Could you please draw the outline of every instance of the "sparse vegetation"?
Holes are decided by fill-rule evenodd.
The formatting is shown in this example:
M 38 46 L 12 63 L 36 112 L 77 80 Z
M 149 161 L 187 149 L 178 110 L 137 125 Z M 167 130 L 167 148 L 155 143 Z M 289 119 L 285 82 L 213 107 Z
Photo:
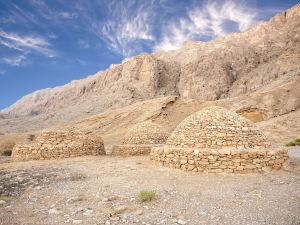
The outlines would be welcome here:
M 29 134 L 28 136 L 28 140 L 31 141 L 33 141 L 35 139 L 35 135 L 33 134 Z
M 2 155 L 5 156 L 11 156 L 12 152 L 12 150 L 10 149 L 6 149 L 2 151 Z
M 1 194 L 0 196 L 0 200 L 9 201 L 10 199 L 10 197 L 9 196 L 5 194 Z
M 300 138 L 299 138 L 292 140 L 285 145 L 287 146 L 300 146 Z
M 1 139 L 0 142 L 0 155 L 4 155 L 4 151 L 7 150 L 13 149 L 14 145 L 15 147 L 15 142 L 13 140 L 7 139 L 7 140 L 0 138 Z
M 156 192 L 152 190 L 141 190 L 138 195 L 138 197 L 139 201 L 144 202 L 148 202 L 152 201 L 155 197 L 156 196 Z

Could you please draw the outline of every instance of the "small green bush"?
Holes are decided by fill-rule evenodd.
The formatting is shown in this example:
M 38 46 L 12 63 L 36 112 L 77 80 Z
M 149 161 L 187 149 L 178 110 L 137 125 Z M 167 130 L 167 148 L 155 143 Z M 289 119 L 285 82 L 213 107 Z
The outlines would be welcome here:
M 5 156 L 11 156 L 12 154 L 12 150 L 10 149 L 5 149 L 4 151 L 3 149 L 2 155 Z
M 156 196 L 156 192 L 152 190 L 141 190 L 138 195 L 138 199 L 142 202 L 148 202 L 152 201 L 155 197 Z
M 295 139 L 287 143 L 286 146 L 300 146 L 300 138 L 296 138 L 298 139 Z

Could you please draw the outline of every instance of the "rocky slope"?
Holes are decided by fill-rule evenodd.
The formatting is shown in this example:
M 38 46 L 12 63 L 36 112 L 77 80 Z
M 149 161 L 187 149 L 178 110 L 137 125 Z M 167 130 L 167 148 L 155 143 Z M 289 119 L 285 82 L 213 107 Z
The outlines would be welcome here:
M 174 51 L 140 55 L 126 60 L 121 65 L 114 65 L 110 68 L 82 80 L 72 82 L 64 86 L 37 91 L 24 97 L 14 104 L 1 112 L 11 117 L 29 116 L 47 113 L 58 118 L 64 112 L 68 111 L 72 112 L 69 117 L 75 118 L 86 113 L 95 114 L 106 110 L 128 105 L 134 102 L 150 99 L 161 96 L 176 95 L 186 98 L 205 100 L 215 100 L 247 94 L 272 85 L 281 85 L 293 79 L 300 74 L 300 5 L 298 4 L 289 10 L 276 16 L 268 22 L 262 22 L 255 27 L 243 33 L 236 33 L 208 42 L 188 42 L 183 44 L 182 48 Z
M 40 128 L 47 128 L 56 125 L 58 129 L 63 129 L 80 130 L 86 133 L 93 133 L 102 136 L 105 143 L 106 151 L 110 151 L 111 146 L 120 142 L 127 131 L 127 129 L 135 124 L 145 121 L 152 121 L 163 126 L 166 130 L 170 132 L 186 117 L 195 112 L 208 106 L 216 105 L 228 108 L 229 110 L 237 112 L 255 122 L 262 130 L 266 134 L 271 138 L 272 142 L 280 144 L 285 143 L 291 139 L 296 138 L 300 131 L 299 121 L 300 105 L 300 93 L 299 89 L 300 77 L 290 82 L 276 87 L 272 87 L 246 95 L 214 101 L 205 101 L 184 99 L 179 97 L 172 96 L 157 98 L 135 103 L 128 106 L 108 111 L 92 116 L 84 116 L 74 121 L 67 121 L 67 117 L 47 117 L 46 113 L 33 117 L 22 117 L 13 119 L 9 118 L 0 120 L 0 131 L 6 135 L 0 135 L 0 150 L 14 145 L 15 142 L 22 142 L 27 140 L 33 134 L 38 133 Z

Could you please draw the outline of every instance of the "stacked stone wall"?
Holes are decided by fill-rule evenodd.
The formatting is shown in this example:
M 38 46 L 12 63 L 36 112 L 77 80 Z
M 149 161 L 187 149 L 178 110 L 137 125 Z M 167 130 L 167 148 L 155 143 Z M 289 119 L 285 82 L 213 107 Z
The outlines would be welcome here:
M 218 173 L 222 172 L 231 173 L 240 173 L 261 172 L 281 169 L 288 160 L 287 148 L 268 150 L 262 147 L 250 148 L 233 148 L 207 149 L 185 148 L 170 146 L 165 146 L 161 147 L 155 147 L 151 149 L 150 157 L 157 164 L 161 166 L 166 166 L 166 167 L 179 169 L 187 171 Z
M 169 133 L 164 130 L 164 128 L 158 125 L 148 121 L 137 124 L 130 128 L 129 128 L 127 133 L 124 137 L 122 141 L 122 145 L 132 145 L 136 144 L 137 145 L 158 144 L 165 143 L 168 137 L 169 137 Z
M 16 161 L 23 160 L 32 160 L 55 159 L 61 158 L 76 157 L 86 155 L 101 155 L 105 154 L 104 145 L 102 140 L 100 137 L 79 132 L 69 131 L 48 131 L 40 134 L 33 143 L 24 144 L 20 144 L 16 145 L 13 149 L 12 155 L 12 159 Z
M 159 146 L 165 143 L 169 135 L 168 131 L 165 131 L 163 127 L 150 121 L 145 121 L 135 125 L 128 129 L 128 131 L 124 137 L 122 141 L 121 145 L 113 146 L 112 151 L 112 155 L 121 156 L 147 155 L 149 155 L 152 147 Z
M 149 155 L 152 148 L 153 147 L 162 146 L 160 145 L 115 145 L 117 146 L 113 146 L 112 152 L 111 154 L 115 156 L 128 156 L 145 155 Z
M 168 167 L 197 172 L 214 172 L 241 173 L 269 171 L 282 168 L 288 159 L 287 149 L 273 148 L 265 135 L 260 132 L 251 121 L 244 118 L 233 112 L 231 112 L 224 108 L 214 106 L 208 107 L 191 115 L 182 121 L 173 132 L 164 146 L 152 148 L 150 156 L 157 164 Z

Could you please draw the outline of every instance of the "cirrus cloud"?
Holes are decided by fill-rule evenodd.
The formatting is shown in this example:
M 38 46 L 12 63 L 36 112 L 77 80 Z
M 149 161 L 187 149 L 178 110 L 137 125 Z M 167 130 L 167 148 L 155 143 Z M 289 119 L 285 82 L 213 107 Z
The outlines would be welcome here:
M 91 30 L 106 44 L 108 48 L 114 52 L 121 54 L 126 57 L 136 53 L 140 50 L 139 47 L 142 43 L 153 42 L 155 38 L 152 32 L 153 28 L 151 24 L 151 4 L 147 3 L 141 3 L 137 5 L 138 1 L 121 2 L 117 1 L 111 1 L 107 8 L 107 14 L 108 16 L 105 20 L 101 21 L 94 20 L 91 24 Z
M 18 55 L 11 57 L 6 57 L 2 58 L 2 60 L 3 62 L 12 66 L 19 66 L 23 64 L 24 64 L 24 62 L 26 58 L 26 54 L 21 54 L 23 55 Z
M 156 50 L 166 50 L 164 51 L 173 50 L 179 48 L 184 41 L 191 40 L 197 40 L 205 37 L 211 39 L 216 37 L 223 36 L 230 32 L 230 27 L 226 24 L 229 22 L 237 26 L 237 31 L 243 31 L 254 25 L 256 21 L 256 12 L 247 5 L 229 0 L 227 1 L 208 1 L 199 7 L 187 10 L 187 17 L 178 19 L 180 20 L 167 25 L 164 29 L 165 31 L 162 35 L 161 41 L 156 44 L 154 48 Z
M 23 52 L 33 52 L 41 54 L 48 57 L 55 57 L 56 55 L 54 51 L 50 48 L 50 43 L 45 39 L 41 37 L 25 35 L 22 36 L 18 34 L 14 33 L 9 33 L 2 30 L 0 30 L 0 44 L 8 48 L 14 49 Z

